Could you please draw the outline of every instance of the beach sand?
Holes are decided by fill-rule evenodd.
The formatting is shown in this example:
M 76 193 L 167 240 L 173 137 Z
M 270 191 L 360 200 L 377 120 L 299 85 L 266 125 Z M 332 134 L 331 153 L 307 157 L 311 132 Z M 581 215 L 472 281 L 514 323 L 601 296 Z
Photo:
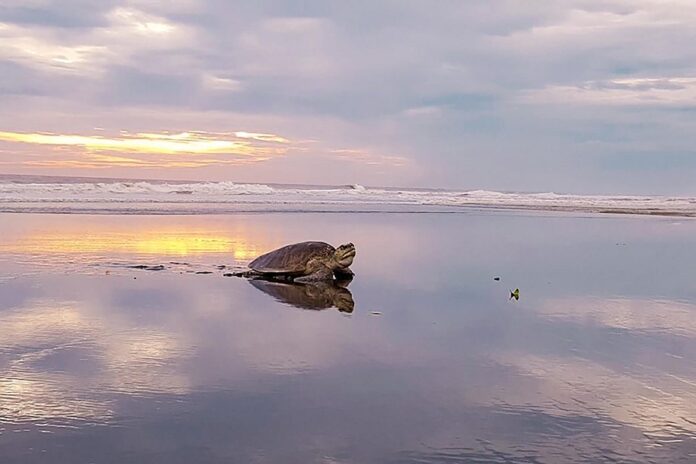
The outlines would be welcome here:
M 452 214 L 240 214 L 197 216 L 145 216 L 0 214 L 0 453 L 3 463 L 239 463 L 650 462 L 690 463 L 696 460 L 696 221 L 683 218 L 469 211 Z M 348 288 L 355 303 L 353 312 L 299 308 L 294 300 L 265 293 L 241 278 L 223 277 L 263 253 L 286 243 L 319 239 L 336 245 L 350 241 L 356 244 L 355 278 Z M 510 291 L 518 288 L 520 300 L 510 300 Z

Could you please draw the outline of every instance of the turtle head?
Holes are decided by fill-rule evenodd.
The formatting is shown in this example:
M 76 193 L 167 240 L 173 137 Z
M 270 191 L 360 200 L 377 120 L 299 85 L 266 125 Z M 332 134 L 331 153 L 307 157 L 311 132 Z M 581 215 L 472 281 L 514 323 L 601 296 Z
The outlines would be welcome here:
M 338 268 L 347 268 L 351 265 L 356 254 L 355 247 L 353 243 L 348 243 L 340 246 L 335 250 L 334 257 L 335 261 Z

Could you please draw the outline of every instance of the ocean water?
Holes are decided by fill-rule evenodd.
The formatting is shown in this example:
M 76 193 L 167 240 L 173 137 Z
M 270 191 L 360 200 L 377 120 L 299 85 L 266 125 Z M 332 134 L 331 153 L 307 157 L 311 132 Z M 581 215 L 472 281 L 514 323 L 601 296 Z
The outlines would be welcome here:
M 136 215 L 0 214 L 0 455 L 3 463 L 39 464 L 112 463 L 588 463 L 696 463 L 696 220 L 683 218 L 464 209 L 458 214 L 399 213 Z M 356 244 L 355 279 L 346 287 L 313 288 L 261 284 L 223 275 L 246 265 L 254 256 L 286 243 L 320 239 L 336 244 L 350 241 Z M 519 288 L 519 300 L 509 298 Z
M 366 187 L 361 185 L 329 186 L 244 184 L 230 182 L 178 182 L 168 181 L 11 176 L 0 176 L 0 212 L 122 214 L 215 214 L 235 212 L 460 212 L 465 209 L 500 209 L 683 216 L 696 216 L 696 197 L 577 195 L 550 193 L 501 192 L 477 190 L 400 189 L 394 188 Z

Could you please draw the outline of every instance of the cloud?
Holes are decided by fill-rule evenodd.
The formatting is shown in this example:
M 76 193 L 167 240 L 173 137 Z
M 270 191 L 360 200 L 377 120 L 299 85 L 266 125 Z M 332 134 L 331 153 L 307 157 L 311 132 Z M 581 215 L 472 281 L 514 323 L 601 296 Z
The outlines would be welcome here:
M 368 165 L 375 166 L 388 165 L 386 166 L 401 167 L 406 166 L 411 163 L 407 158 L 400 156 L 386 155 L 376 154 L 364 149 L 334 149 L 329 152 L 339 158 L 363 163 Z
M 12 62 L 51 72 L 71 72 L 77 70 L 90 70 L 95 62 L 106 60 L 108 53 L 107 47 L 90 44 L 73 44 L 59 43 L 52 40 L 50 33 L 37 33 L 21 26 L 0 23 L 0 58 Z
M 603 81 L 588 81 L 576 86 L 551 86 L 540 90 L 530 91 L 521 95 L 520 102 L 539 104 L 562 104 L 608 106 L 622 105 L 635 106 L 641 105 L 649 106 L 696 107 L 696 77 L 672 77 L 670 78 L 642 78 L 614 79 Z
M 234 134 L 211 134 L 202 132 L 164 133 L 143 133 L 130 135 L 126 133 L 116 137 L 91 136 L 64 134 L 22 133 L 6 132 L 0 132 L 0 140 L 42 145 L 75 146 L 97 151 L 107 151 L 174 154 L 181 153 L 193 154 L 202 153 L 224 153 L 249 156 L 256 154 L 270 154 L 278 152 L 268 146 L 253 146 L 249 142 L 235 139 L 250 139 L 258 141 L 268 141 L 287 144 L 289 140 L 270 134 L 251 134 L 244 132 L 238 132 Z
M 134 8 L 119 6 L 105 12 L 100 18 L 100 23 L 88 27 L 65 29 L 59 24 L 38 24 L 19 22 L 0 22 L 0 59 L 22 64 L 49 73 L 67 73 L 89 79 L 93 79 L 95 73 L 102 73 L 109 67 L 116 65 L 126 66 L 140 53 L 148 51 L 165 51 L 179 48 L 193 41 L 193 32 L 183 24 L 175 23 L 163 17 L 145 12 Z
M 23 164 L 31 166 L 87 168 L 114 167 L 198 167 L 212 165 L 240 164 L 264 161 L 276 156 L 285 156 L 292 143 L 285 138 L 272 134 L 241 132 L 232 133 L 183 132 L 177 133 L 145 133 L 131 134 L 124 132 L 116 136 L 39 133 L 0 132 L 0 141 L 33 146 L 45 145 L 62 149 L 75 147 L 80 153 L 70 152 L 66 157 L 64 149 L 58 159 L 25 160 Z
M 385 167 L 402 168 L 411 166 L 410 160 L 401 156 L 381 154 L 370 149 L 324 148 L 315 141 L 293 141 L 276 134 L 242 131 L 216 133 L 199 131 L 130 133 L 123 131 L 117 135 L 104 135 L 102 129 L 94 129 L 102 133 L 89 135 L 75 134 L 32 133 L 0 131 L 0 142 L 5 142 L 11 150 L 0 150 L 0 165 L 56 169 L 74 169 L 79 170 L 121 168 L 175 168 L 180 169 L 219 166 L 246 166 L 269 161 L 291 155 L 305 157 L 313 144 L 314 157 L 369 167 Z M 41 147 L 48 147 L 48 152 L 40 152 Z
M 0 22 L 64 28 L 68 29 L 97 27 L 105 24 L 104 13 L 117 4 L 117 0 L 104 0 L 87 2 L 83 0 L 63 0 L 59 1 L 35 0 L 5 0 L 0 8 Z

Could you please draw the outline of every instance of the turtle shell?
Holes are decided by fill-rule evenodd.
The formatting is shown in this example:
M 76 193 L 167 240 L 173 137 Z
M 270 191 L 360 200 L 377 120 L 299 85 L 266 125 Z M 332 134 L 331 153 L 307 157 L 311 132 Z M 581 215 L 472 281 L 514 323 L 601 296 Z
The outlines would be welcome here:
M 304 273 L 308 262 L 313 258 L 328 259 L 335 253 L 335 248 L 329 244 L 324 242 L 314 242 L 310 241 L 285 246 L 260 256 L 251 262 L 249 266 L 253 271 L 264 273 L 287 274 L 300 274 Z

